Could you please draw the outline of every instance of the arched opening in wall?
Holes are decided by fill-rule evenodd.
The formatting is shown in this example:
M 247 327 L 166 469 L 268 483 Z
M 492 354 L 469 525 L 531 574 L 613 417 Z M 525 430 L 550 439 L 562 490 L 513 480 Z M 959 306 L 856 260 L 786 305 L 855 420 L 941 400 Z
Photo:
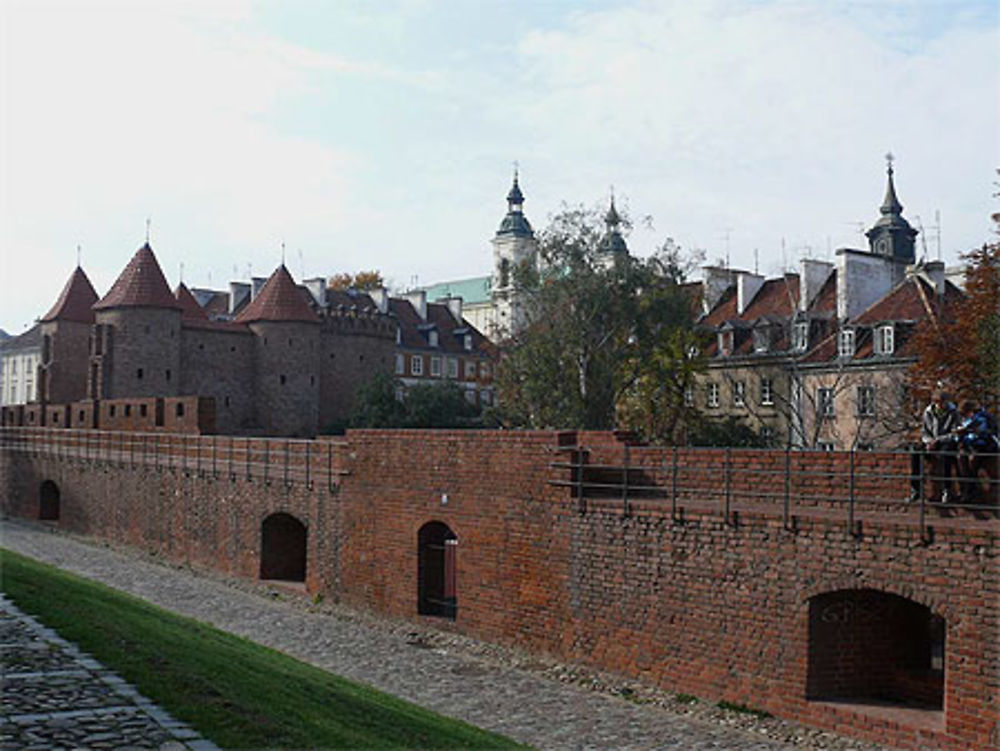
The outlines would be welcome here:
M 929 710 L 943 710 L 946 622 L 924 605 L 897 595 L 873 589 L 852 589 L 826 593 L 810 598 L 809 605 L 807 699 L 893 706 Z
M 296 518 L 286 513 L 276 513 L 269 516 L 263 521 L 261 531 L 261 555 L 260 578 L 267 580 L 279 580 L 304 583 L 306 571 L 306 550 L 307 532 L 305 526 Z
M 455 620 L 457 613 L 457 551 L 458 539 L 446 524 L 434 521 L 423 525 L 418 533 L 418 614 L 436 616 Z
M 60 514 L 60 491 L 56 483 L 51 480 L 46 480 L 41 483 L 39 490 L 39 520 L 54 521 L 59 520 Z

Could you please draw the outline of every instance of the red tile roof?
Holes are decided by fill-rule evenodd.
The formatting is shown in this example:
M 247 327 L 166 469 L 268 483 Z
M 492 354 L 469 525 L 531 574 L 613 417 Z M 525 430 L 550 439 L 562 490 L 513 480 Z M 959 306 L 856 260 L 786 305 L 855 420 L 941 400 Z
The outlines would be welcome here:
M 82 268 L 78 266 L 71 275 L 55 304 L 40 321 L 48 321 L 60 320 L 87 323 L 93 323 L 95 318 L 92 307 L 99 299 L 89 279 Z
M 142 307 L 179 308 L 180 306 L 168 287 L 162 271 L 148 242 L 139 249 L 122 272 L 110 290 L 92 309 L 97 310 L 119 307 Z
M 182 282 L 178 286 L 175 292 L 175 297 L 182 309 L 182 318 L 185 322 L 192 321 L 204 321 L 208 320 L 207 316 L 203 310 L 184 283 Z
M 286 268 L 283 264 L 276 269 L 256 296 L 239 314 L 234 320 L 239 323 L 248 323 L 258 321 L 308 322 L 318 324 L 319 318 L 312 310 Z

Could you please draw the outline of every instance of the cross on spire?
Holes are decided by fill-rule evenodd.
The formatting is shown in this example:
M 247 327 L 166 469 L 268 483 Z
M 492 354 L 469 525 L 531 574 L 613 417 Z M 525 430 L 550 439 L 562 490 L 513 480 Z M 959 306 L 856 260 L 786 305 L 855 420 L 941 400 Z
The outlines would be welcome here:
M 145 239 L 147 246 L 150 241 L 151 219 L 148 215 L 146 219 Z
M 77 244 L 76 248 L 77 252 L 77 267 L 80 268 L 81 266 L 81 245 Z
M 887 170 L 890 175 L 893 173 L 893 167 L 892 165 L 895 158 L 891 151 L 886 153 L 885 157 L 887 164 Z
M 280 245 L 281 249 L 281 262 L 284 267 L 285 264 L 286 250 L 285 246 L 285 242 L 282 240 Z

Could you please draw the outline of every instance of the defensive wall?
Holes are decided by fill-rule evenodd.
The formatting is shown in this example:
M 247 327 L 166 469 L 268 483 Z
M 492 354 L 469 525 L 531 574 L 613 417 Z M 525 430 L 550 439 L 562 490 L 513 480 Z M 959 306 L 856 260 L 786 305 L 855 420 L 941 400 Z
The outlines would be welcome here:
M 894 746 L 915 749 L 997 749 L 1000 743 L 1000 524 L 993 508 L 950 513 L 926 503 L 903 504 L 909 493 L 909 456 L 890 454 L 636 447 L 610 433 L 471 431 L 349 431 L 345 438 L 310 441 L 4 427 L 0 481 L 5 513 L 156 552 L 170 559 L 250 578 L 283 579 L 354 606 L 556 656 L 712 700 L 723 699 Z

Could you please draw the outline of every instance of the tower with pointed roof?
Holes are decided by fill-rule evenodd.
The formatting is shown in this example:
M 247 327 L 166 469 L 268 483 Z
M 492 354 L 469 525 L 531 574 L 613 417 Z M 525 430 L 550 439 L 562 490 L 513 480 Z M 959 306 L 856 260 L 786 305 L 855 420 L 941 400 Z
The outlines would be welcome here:
M 887 163 L 887 185 L 884 199 L 880 209 L 880 217 L 866 233 L 871 252 L 904 264 L 911 264 L 915 262 L 914 239 L 919 232 L 912 227 L 902 215 L 903 207 L 897 197 L 894 182 L 893 157 L 889 153 L 886 157 Z
M 78 265 L 71 274 L 54 305 L 41 319 L 42 350 L 38 376 L 38 401 L 45 403 L 64 403 L 84 399 L 87 393 L 88 370 L 87 366 L 89 337 L 94 318 L 92 307 L 97 301 L 97 294 L 83 269 Z
M 606 231 L 600 243 L 599 250 L 603 262 L 610 266 L 628 257 L 628 247 L 620 229 L 622 221 L 614 203 L 614 194 L 611 193 L 609 208 L 605 216 Z
M 182 308 L 170 290 L 152 248 L 147 242 L 138 250 L 105 296 L 93 306 L 96 324 L 92 328 L 88 388 L 90 398 L 147 397 L 177 396 L 180 392 L 181 371 L 181 330 Z
M 254 397 L 257 422 L 276 434 L 310 436 L 317 432 L 319 417 L 321 321 L 305 299 L 304 294 L 296 285 L 286 267 L 282 263 L 271 275 L 260 291 L 234 321 L 246 325 L 254 335 L 253 350 L 255 381 Z
M 492 241 L 493 249 L 493 271 L 491 277 L 491 295 L 493 311 L 492 331 L 488 332 L 495 341 L 504 339 L 519 330 L 524 324 L 524 312 L 523 301 L 517 287 L 517 276 L 520 269 L 536 263 L 537 243 L 533 230 L 523 211 L 524 197 L 519 185 L 519 174 L 515 168 L 512 185 L 506 197 L 508 209 Z

